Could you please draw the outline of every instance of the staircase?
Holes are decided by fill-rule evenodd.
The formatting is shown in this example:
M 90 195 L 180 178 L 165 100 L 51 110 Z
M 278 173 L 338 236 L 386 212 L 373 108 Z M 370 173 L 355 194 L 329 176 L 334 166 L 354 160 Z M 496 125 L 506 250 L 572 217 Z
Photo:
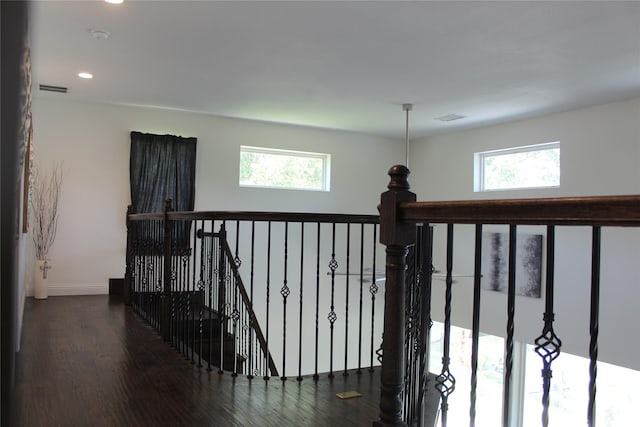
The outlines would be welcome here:
M 204 292 L 200 291 L 183 291 L 172 294 L 177 315 L 173 323 L 173 335 L 174 345 L 195 362 L 202 366 L 217 367 L 225 371 L 234 372 L 242 372 L 246 358 L 236 352 L 236 340 L 233 334 L 229 332 L 230 317 L 223 315 L 205 305 Z

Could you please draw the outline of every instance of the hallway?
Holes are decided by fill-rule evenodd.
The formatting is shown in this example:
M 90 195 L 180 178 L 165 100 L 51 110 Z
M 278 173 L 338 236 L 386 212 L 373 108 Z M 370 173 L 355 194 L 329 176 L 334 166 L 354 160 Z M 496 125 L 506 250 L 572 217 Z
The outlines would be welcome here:
M 260 426 L 368 426 L 378 417 L 379 383 L 380 372 L 358 374 L 354 372 L 345 377 L 340 373 L 332 380 L 323 375 L 317 382 L 309 377 L 300 382 L 293 379 L 283 382 L 278 377 L 267 381 L 222 375 L 199 368 L 178 354 L 116 297 L 93 296 L 52 297 L 46 300 L 26 299 L 21 346 L 17 359 L 16 374 L 17 414 L 20 427 L 61 426 Z M 362 393 L 362 397 L 344 400 L 337 398 L 334 394 L 352 390 Z

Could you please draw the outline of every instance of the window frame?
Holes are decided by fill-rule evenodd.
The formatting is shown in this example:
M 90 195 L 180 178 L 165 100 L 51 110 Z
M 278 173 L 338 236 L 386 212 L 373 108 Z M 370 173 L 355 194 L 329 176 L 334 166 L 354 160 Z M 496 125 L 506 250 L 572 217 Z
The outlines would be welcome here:
M 330 192 L 331 155 L 327 153 L 309 152 L 296 150 L 280 149 L 264 147 L 241 145 L 239 153 L 239 168 L 241 167 L 243 153 L 252 153 L 288 157 L 298 157 L 306 159 L 322 160 L 322 167 L 321 188 L 312 188 L 293 186 L 261 184 L 253 184 L 243 183 L 239 170 L 239 177 L 238 182 L 240 187 L 251 188 L 276 189 L 287 190 L 326 192 Z
M 540 189 L 551 189 L 560 187 L 560 173 L 561 175 L 560 164 L 558 167 L 558 184 L 550 185 L 520 186 L 516 186 L 505 188 L 493 188 L 487 189 L 485 185 L 486 174 L 485 169 L 485 158 L 507 155 L 530 152 L 556 149 L 560 150 L 561 146 L 559 141 L 537 144 L 509 148 L 484 151 L 474 153 L 474 192 L 485 192 L 504 191 L 517 190 Z

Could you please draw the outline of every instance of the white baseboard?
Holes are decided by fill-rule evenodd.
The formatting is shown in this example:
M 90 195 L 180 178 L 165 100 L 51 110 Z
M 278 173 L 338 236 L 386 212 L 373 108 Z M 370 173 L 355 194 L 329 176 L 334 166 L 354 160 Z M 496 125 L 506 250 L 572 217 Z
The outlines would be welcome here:
M 48 296 L 95 295 L 108 295 L 108 283 L 79 284 L 70 284 L 50 283 L 48 286 Z M 33 296 L 33 290 L 31 289 L 30 295 Z

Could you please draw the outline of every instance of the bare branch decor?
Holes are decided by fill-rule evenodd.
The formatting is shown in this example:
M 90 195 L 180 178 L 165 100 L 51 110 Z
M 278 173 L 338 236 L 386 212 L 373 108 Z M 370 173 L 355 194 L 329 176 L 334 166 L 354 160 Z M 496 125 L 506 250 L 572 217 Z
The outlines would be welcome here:
M 36 256 L 37 260 L 47 260 L 48 253 L 55 239 L 57 226 L 58 214 L 58 203 L 63 177 L 61 164 L 55 164 L 50 173 L 46 173 L 39 167 L 36 164 L 33 169 L 33 184 L 30 203 L 32 216 L 32 225 L 31 229 L 33 242 L 35 246 Z

